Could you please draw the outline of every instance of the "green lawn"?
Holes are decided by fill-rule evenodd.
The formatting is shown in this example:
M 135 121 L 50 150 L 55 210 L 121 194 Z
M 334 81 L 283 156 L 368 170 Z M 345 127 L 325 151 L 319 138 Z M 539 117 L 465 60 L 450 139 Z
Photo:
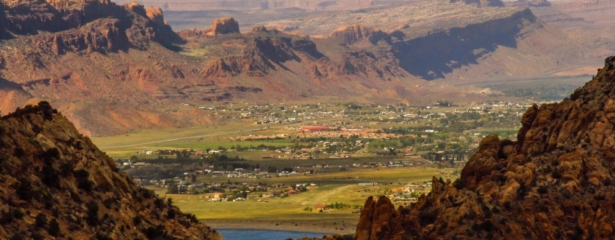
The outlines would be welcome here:
M 373 169 L 361 169 L 354 171 L 314 175 L 264 179 L 231 179 L 232 181 L 243 182 L 258 181 L 273 184 L 282 183 L 291 184 L 300 183 L 319 182 L 318 188 L 284 198 L 267 198 L 257 202 L 258 196 L 253 196 L 250 200 L 239 202 L 208 202 L 204 195 L 189 195 L 183 194 L 165 195 L 163 189 L 155 189 L 160 197 L 172 198 L 175 205 L 179 207 L 184 212 L 195 214 L 199 219 L 234 220 L 248 219 L 253 220 L 272 220 L 301 222 L 324 221 L 336 221 L 345 220 L 354 222 L 358 220 L 358 215 L 352 207 L 343 209 L 328 210 L 324 213 L 305 211 L 306 207 L 313 207 L 320 204 L 329 204 L 337 202 L 353 206 L 358 205 L 362 206 L 368 196 L 380 196 L 387 190 L 404 185 L 410 182 L 416 182 L 431 181 L 432 176 L 441 177 L 449 176 L 453 169 L 443 169 L 414 167 L 412 168 L 393 168 L 377 170 Z M 356 183 L 340 182 L 334 181 L 333 178 L 347 178 L 348 176 L 360 182 L 392 182 L 386 184 L 364 187 Z

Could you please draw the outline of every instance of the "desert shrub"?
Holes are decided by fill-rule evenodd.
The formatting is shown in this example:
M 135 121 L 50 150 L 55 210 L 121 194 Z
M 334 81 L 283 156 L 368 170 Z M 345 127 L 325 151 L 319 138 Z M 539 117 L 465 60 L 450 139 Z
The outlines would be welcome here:
M 494 206 L 491 208 L 491 212 L 494 214 L 498 214 L 500 213 L 500 209 L 496 206 Z
M 596 194 L 598 195 L 594 195 L 594 199 L 598 201 L 600 201 L 605 200 L 605 196 L 600 194 Z
M 78 193 L 72 192 L 72 191 L 70 192 L 71 198 L 72 200 L 77 203 L 81 203 L 83 202 Z
M 116 200 L 112 197 L 108 197 L 110 198 L 106 198 L 103 202 L 103 204 L 107 209 L 111 209 L 113 204 L 115 201 Z
M 481 207 L 483 212 L 485 216 L 485 218 L 490 218 L 492 216 L 492 212 L 490 208 L 485 205 L 481 205 L 483 206 Z
M 453 182 L 453 186 L 459 190 L 463 188 L 463 184 L 461 182 L 459 178 L 457 179 Z
M 49 223 L 49 228 L 48 233 L 52 236 L 56 237 L 60 235 L 61 231 L 58 223 L 56 219 L 54 217 Z
M 134 217 L 133 220 L 133 224 L 136 226 L 140 225 L 142 222 L 142 218 L 138 215 Z
M 154 201 L 154 203 L 157 207 L 161 209 L 165 207 L 165 205 L 164 201 L 160 198 L 156 198 Z
M 149 239 L 164 239 L 167 235 L 166 231 L 163 225 L 159 225 L 155 227 L 149 227 L 145 229 L 142 231 L 145 236 Z
M 541 203 L 541 204 L 538 205 L 538 208 L 539 212 L 543 212 L 548 213 L 549 211 L 548 207 L 545 205 Z
M 40 213 L 36 216 L 35 221 L 35 225 L 36 227 L 41 228 L 47 225 L 47 218 L 45 214 L 44 213 Z
M 560 179 L 562 176 L 562 174 L 558 171 L 560 170 L 555 169 L 552 173 L 552 177 L 556 179 Z
M 52 162 L 56 159 L 60 159 L 60 153 L 58 149 L 56 148 L 51 148 L 44 152 L 43 152 L 41 157 L 49 164 Z
M 15 157 L 20 158 L 24 157 L 26 154 L 25 150 L 19 146 L 15 148 L 13 154 Z
M 511 203 L 508 201 L 507 201 L 503 203 L 503 206 L 508 210 L 512 209 L 511 208 Z
M 487 220 L 480 225 L 482 225 L 482 229 L 486 231 L 486 232 L 490 232 L 493 231 L 494 227 L 493 223 L 489 220 Z
M 427 225 L 432 223 L 436 221 L 437 217 L 436 215 L 426 210 L 424 210 L 420 212 L 419 217 L 421 221 L 421 225 Z
M 113 240 L 113 238 L 109 237 L 109 236 L 102 233 L 97 233 L 96 238 L 96 240 Z
M 96 202 L 92 201 L 87 204 L 87 219 L 86 217 L 87 223 L 91 226 L 96 226 L 98 225 L 100 220 L 98 214 L 99 208 Z
M 72 162 L 68 161 L 64 163 L 60 166 L 60 174 L 65 177 L 69 176 L 72 172 L 73 173 L 74 168 L 74 164 Z
M 401 213 L 403 215 L 405 215 L 410 214 L 410 210 L 406 208 L 402 208 Z
M 19 232 L 21 233 L 17 233 L 13 235 L 10 239 L 11 240 L 22 240 L 26 239 L 23 233 Z
M 176 214 L 175 209 L 171 208 L 170 207 L 167 211 L 167 218 L 170 219 L 174 219 Z
M 142 196 L 143 198 L 148 199 L 152 198 L 156 196 L 154 191 L 148 189 L 142 188 L 141 187 Z
M 32 231 L 30 234 L 30 238 L 34 240 L 44 240 L 44 238 L 42 234 L 38 231 Z
M 89 179 L 89 173 L 87 170 L 81 169 L 73 171 L 73 175 L 74 175 L 78 183 L 78 187 L 83 190 L 87 192 L 91 192 L 94 186 L 94 183 L 90 180 Z
M 15 219 L 23 219 L 24 215 L 23 211 L 19 208 L 13 208 L 13 215 Z
M 198 223 L 199 222 L 196 216 L 197 215 L 191 214 L 190 218 L 191 222 L 196 223 Z
M 57 173 L 53 168 L 53 167 L 48 165 L 44 165 L 42 169 L 41 175 L 41 179 L 46 185 L 50 187 L 59 188 L 60 186 L 59 182 L 60 184 L 59 178 Z
M 23 200 L 27 200 L 25 201 L 31 200 L 31 199 L 36 197 L 37 193 L 33 190 L 31 182 L 27 179 L 23 177 L 19 179 L 20 184 L 16 192 L 19 197 Z
M 610 186 L 612 184 L 612 180 L 610 178 L 606 178 L 608 179 L 605 179 L 604 184 L 604 186 Z

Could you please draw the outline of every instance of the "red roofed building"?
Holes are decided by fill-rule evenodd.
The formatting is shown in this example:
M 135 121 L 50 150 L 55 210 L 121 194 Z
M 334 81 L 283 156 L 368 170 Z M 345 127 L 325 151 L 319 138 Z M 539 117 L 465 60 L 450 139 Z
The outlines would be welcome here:
M 330 127 L 326 126 L 305 126 L 300 129 L 303 131 L 311 131 L 309 132 L 318 131 L 323 131 L 330 130 Z

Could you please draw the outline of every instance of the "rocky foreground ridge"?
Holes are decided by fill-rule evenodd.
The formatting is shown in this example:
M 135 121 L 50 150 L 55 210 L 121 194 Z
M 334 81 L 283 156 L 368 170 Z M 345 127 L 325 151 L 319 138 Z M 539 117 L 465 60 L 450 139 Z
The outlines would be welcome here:
M 615 90 L 615 57 L 606 58 L 605 65 L 592 80 L 560 103 L 546 104 L 529 108 L 522 118 L 522 126 L 515 141 L 499 139 L 496 135 L 487 136 L 481 142 L 479 148 L 462 171 L 460 179 L 453 181 L 433 178 L 432 193 L 420 197 L 417 203 L 405 208 L 400 206 L 397 210 L 388 198 L 382 197 L 376 200 L 371 197 L 367 200 L 356 230 L 356 240 L 375 239 L 607 239 L 615 237 L 615 184 L 614 180 L 615 160 Z
M 3 117 L 0 122 L 0 239 L 177 239 L 222 239 L 218 233 L 201 223 L 192 215 L 183 213 L 169 201 L 164 201 L 156 197 L 153 191 L 140 188 L 134 184 L 130 176 L 119 173 L 113 161 L 96 147 L 87 137 L 83 137 L 67 119 L 45 102 L 41 102 L 36 106 L 29 106 Z

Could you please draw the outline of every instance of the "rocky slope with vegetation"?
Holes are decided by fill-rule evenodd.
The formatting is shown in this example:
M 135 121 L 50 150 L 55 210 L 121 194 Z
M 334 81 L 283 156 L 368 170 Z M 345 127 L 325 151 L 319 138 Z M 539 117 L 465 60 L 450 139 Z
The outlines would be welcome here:
M 0 238 L 5 239 L 191 239 L 222 239 L 220 235 L 196 219 L 194 215 L 185 214 L 172 204 L 171 200 L 165 201 L 155 196 L 154 192 L 137 186 L 127 174 L 119 173 L 113 160 L 100 151 L 87 137 L 82 136 L 68 120 L 45 102 L 41 102 L 36 106 L 28 106 L 0 119 Z
M 481 142 L 478 150 L 463 169 L 460 178 L 454 181 L 433 178 L 432 192 L 419 198 L 417 203 L 405 208 L 396 208 L 387 197 L 381 197 L 376 200 L 370 197 L 365 203 L 356 232 L 356 239 L 589 239 L 606 239 L 614 237 L 615 186 L 613 182 L 615 175 L 615 135 L 613 131 L 615 123 L 615 56 L 605 59 L 605 65 L 592 80 L 560 103 L 535 105 L 528 109 L 521 119 L 522 126 L 515 141 L 500 139 L 495 135 L 486 136 Z

